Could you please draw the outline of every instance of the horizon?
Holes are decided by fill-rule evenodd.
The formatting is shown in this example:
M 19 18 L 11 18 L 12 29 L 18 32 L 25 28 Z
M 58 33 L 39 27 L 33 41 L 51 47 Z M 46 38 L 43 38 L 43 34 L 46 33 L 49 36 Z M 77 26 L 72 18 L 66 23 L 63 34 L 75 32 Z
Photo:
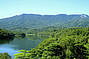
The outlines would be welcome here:
M 51 1 L 53 0 L 22 0 L 24 1 L 20 0 L 13 0 L 15 1 L 10 0 L 6 1 L 8 0 L 1 0 L 0 3 L 0 8 L 1 6 L 0 11 L 1 9 L 0 14 L 0 19 L 5 18 L 12 17 L 17 15 L 26 14 L 35 14 L 46 15 L 50 15 L 65 14 L 69 14 L 67 15 L 74 14 L 85 14 L 89 15 L 89 9 L 88 4 L 89 0 L 84 1 L 86 0 L 83 1 L 79 0 L 59 0 L 61 1 L 57 0 L 53 1 L 55 0 Z
M 23 15 L 25 14 L 26 15 L 43 15 L 41 16 L 48 15 L 63 15 L 61 14 L 35 14 L 29 13 L 31 14 L 26 13 L 22 13 L 24 14 L 15 15 L 3 18 L 0 18 L 1 19 L 10 18 L 11 17 Z M 89 16 L 88 14 L 63 14 L 66 15 L 88 15 Z

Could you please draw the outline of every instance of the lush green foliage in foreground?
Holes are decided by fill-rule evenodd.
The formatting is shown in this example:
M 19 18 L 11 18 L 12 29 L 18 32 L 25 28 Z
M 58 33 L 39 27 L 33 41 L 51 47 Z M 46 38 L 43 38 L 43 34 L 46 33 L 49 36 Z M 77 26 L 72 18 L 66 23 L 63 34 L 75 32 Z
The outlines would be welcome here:
M 19 59 L 17 58 L 22 59 L 89 59 L 89 28 L 71 28 L 67 29 L 68 28 L 60 30 L 55 30 L 49 33 L 51 34 L 49 38 L 41 42 L 37 47 L 32 49 L 29 51 L 22 50 L 19 52 L 23 52 L 21 53 L 15 54 L 15 59 Z
M 7 54 L 9 53 L 0 53 L 0 59 L 11 59 L 11 56 L 9 55 Z

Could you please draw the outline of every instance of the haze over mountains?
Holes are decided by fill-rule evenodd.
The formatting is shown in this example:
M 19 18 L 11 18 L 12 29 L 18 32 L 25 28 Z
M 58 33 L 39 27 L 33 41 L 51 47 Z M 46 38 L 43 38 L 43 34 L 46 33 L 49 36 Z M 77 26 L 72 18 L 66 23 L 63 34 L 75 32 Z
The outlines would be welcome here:
M 38 28 L 42 27 L 55 26 L 70 27 L 88 27 L 89 25 L 89 16 L 85 14 L 76 14 L 68 15 L 64 14 L 52 15 L 46 15 L 32 14 L 21 14 L 23 15 L 19 15 L 7 18 L 1 19 L 0 20 L 0 28 L 9 29 L 13 30 L 20 29 L 27 29 Z

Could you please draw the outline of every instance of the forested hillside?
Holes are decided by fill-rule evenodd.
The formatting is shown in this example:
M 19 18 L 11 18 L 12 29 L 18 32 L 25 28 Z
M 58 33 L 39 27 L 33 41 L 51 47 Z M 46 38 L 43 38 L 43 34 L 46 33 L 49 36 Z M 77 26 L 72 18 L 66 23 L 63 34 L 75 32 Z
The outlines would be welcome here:
M 30 59 L 28 58 L 35 59 L 40 59 L 38 58 L 43 59 L 88 59 L 89 57 L 89 28 L 85 28 L 79 27 L 81 28 L 77 27 L 79 28 L 74 27 L 76 28 L 65 28 L 60 30 L 60 29 L 55 30 L 50 32 L 51 31 L 49 31 L 51 35 L 50 35 L 48 39 L 46 39 L 40 43 L 37 47 L 32 49 L 29 51 L 22 50 L 18 52 L 23 52 L 21 53 L 15 54 L 16 57 L 14 58 L 18 58 L 22 59 L 20 58 Z M 47 32 L 46 30 L 45 32 Z
M 62 26 L 66 27 L 89 27 L 89 18 L 87 17 L 82 17 L 79 19 L 72 20 Z
M 83 26 L 81 27 L 87 26 L 85 27 L 89 26 L 89 22 L 88 24 L 89 20 L 89 16 L 85 14 L 78 14 L 68 15 L 64 14 L 52 15 L 46 15 L 32 14 L 21 14 L 23 15 L 19 15 L 7 18 L 1 19 L 0 20 L 0 28 L 12 30 L 21 30 L 19 31 L 24 30 L 25 31 L 26 30 L 27 31 L 29 29 L 34 29 L 35 27 L 35 29 L 43 27 L 44 29 L 44 27 L 53 26 L 68 27 L 79 27 Z

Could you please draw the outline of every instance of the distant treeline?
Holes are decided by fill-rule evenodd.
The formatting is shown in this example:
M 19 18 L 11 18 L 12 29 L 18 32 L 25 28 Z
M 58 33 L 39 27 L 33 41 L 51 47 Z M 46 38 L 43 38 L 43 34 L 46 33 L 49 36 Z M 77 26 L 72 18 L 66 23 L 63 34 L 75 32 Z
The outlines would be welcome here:
M 11 31 L 0 29 L 0 40 L 9 40 L 14 38 L 14 35 Z
M 10 40 L 15 38 L 16 36 L 17 38 L 20 37 L 24 38 L 25 37 L 25 33 L 21 32 L 13 31 L 2 29 L 0 29 L 0 40 Z

